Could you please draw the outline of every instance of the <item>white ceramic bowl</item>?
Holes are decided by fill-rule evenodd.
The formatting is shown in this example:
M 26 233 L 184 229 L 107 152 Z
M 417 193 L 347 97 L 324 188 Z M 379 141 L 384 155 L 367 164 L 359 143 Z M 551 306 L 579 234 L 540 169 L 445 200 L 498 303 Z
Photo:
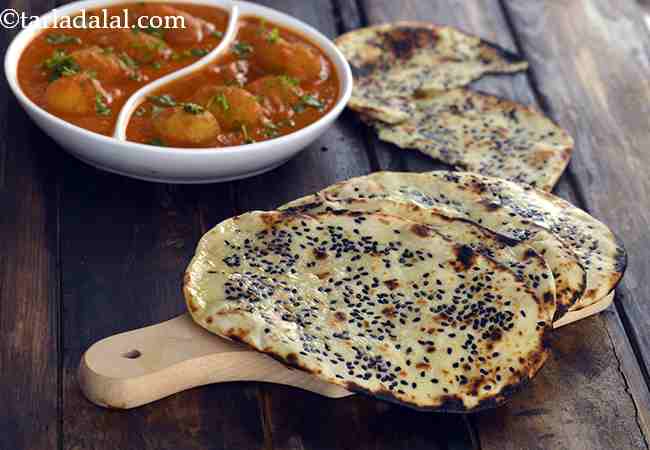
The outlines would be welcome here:
M 323 134 L 342 112 L 351 94 L 353 81 L 350 68 L 344 57 L 331 41 L 312 27 L 290 16 L 266 7 L 246 2 L 222 0 L 174 0 L 175 3 L 204 4 L 222 8 L 230 12 L 231 18 L 224 40 L 220 46 L 208 55 L 187 68 L 181 70 L 185 73 L 203 65 L 205 59 L 211 59 L 226 46 L 238 16 L 252 15 L 262 17 L 299 33 L 320 47 L 332 62 L 340 80 L 339 97 L 334 107 L 324 116 L 314 123 L 291 134 L 270 140 L 252 144 L 214 149 L 186 149 L 143 145 L 91 132 L 62 120 L 37 106 L 21 91 L 17 78 L 17 63 L 24 49 L 40 31 L 37 23 L 33 23 L 18 34 L 9 46 L 5 58 L 5 74 L 12 91 L 23 108 L 41 129 L 75 157 L 95 167 L 130 177 L 159 182 L 178 183 L 205 183 L 225 181 L 253 176 L 272 169 L 284 163 Z M 117 4 L 134 3 L 122 0 L 88 0 L 69 4 L 42 16 L 41 21 L 52 21 L 58 16 L 73 14 L 83 9 L 93 9 Z M 131 107 L 138 102 L 130 99 L 124 107 Z

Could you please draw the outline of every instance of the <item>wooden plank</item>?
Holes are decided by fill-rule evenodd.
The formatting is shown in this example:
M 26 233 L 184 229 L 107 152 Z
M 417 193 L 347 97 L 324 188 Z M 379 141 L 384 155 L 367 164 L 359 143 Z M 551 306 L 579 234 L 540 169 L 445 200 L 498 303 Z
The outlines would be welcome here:
M 274 449 L 342 449 L 369 450 L 470 449 L 472 444 L 463 418 L 456 415 L 434 414 L 424 413 L 358 395 L 342 399 L 329 399 L 283 386 L 273 386 L 272 395 L 265 396 L 265 405 L 268 421 L 266 425 L 272 438 L 271 442 Z
M 225 384 L 189 391 L 132 411 L 108 411 L 92 405 L 83 398 L 77 384 L 76 371 L 81 353 L 91 344 L 101 338 L 120 332 L 165 320 L 183 312 L 185 308 L 180 288 L 182 272 L 192 255 L 197 241 L 204 230 L 198 205 L 205 200 L 199 187 L 170 186 L 136 181 L 97 171 L 67 157 L 64 165 L 63 208 L 61 219 L 65 358 L 64 362 L 63 411 L 63 448 L 124 449 L 231 448 L 253 448 L 263 446 L 264 438 L 254 386 L 250 384 Z M 214 195 L 212 199 L 213 214 L 225 217 L 233 214 L 232 202 L 225 196 Z
M 3 242 L 0 254 L 0 340 L 2 347 L 0 354 L 0 402 L 3 406 L 0 415 L 0 448 L 22 448 L 47 449 L 56 447 L 59 426 L 58 422 L 59 280 L 57 268 L 58 257 L 57 234 L 58 206 L 58 163 L 48 147 L 48 139 L 21 114 L 4 115 L 13 132 L 2 136 L 2 145 L 6 151 L 6 175 L 4 187 L 0 191 L 0 234 Z M 11 109 L 19 107 L 13 99 L 6 103 Z
M 564 8 L 557 4 L 532 4 L 524 2 L 505 2 L 506 8 L 522 50 L 529 61 L 535 74 L 535 85 L 543 102 L 554 118 L 564 123 L 576 140 L 576 148 L 571 165 L 577 192 L 589 212 L 610 225 L 626 244 L 629 262 L 623 283 L 619 286 L 616 303 L 618 312 L 640 362 L 646 386 L 650 381 L 648 370 L 650 363 L 650 333 L 647 324 L 650 319 L 650 307 L 647 303 L 650 289 L 646 281 L 650 275 L 650 254 L 645 241 L 650 219 L 650 212 L 642 206 L 650 202 L 650 182 L 645 169 L 650 162 L 646 149 L 650 141 L 647 118 L 650 108 L 645 100 L 650 92 L 647 73 L 650 67 L 647 51 L 650 41 L 648 30 L 648 4 L 629 1 L 612 3 L 603 1 L 576 1 Z M 650 404 L 647 400 L 647 387 L 641 386 L 633 391 L 641 416 L 640 421 L 647 439 L 650 434 Z
M 611 319 L 603 317 L 587 319 L 558 331 L 556 341 L 556 353 L 532 384 L 507 407 L 478 415 L 475 421 L 483 449 L 522 448 L 549 448 L 554 444 L 562 448 L 633 448 L 644 443 L 640 429 L 643 425 L 644 414 L 636 412 L 647 408 L 647 388 L 642 381 L 641 371 L 631 355 L 630 347 L 615 312 L 610 312 Z M 453 25 L 512 50 L 516 47 L 499 3 L 493 0 L 483 0 L 476 2 L 431 2 L 413 1 L 395 2 L 371 0 L 362 0 L 370 24 L 396 20 L 429 20 L 436 23 Z M 474 84 L 475 88 L 539 107 L 526 73 L 513 76 L 489 77 Z M 404 152 L 392 146 L 380 143 L 375 147 L 380 155 L 389 152 L 402 154 L 395 165 L 395 156 L 381 157 L 390 168 L 402 168 L 414 171 L 428 170 L 437 166 L 418 155 Z M 577 203 L 568 178 L 564 176 L 558 188 L 560 195 Z M 531 12 L 522 7 L 522 14 L 540 15 Z M 555 116 L 565 127 L 569 122 Z M 535 38 L 542 42 L 546 37 L 540 35 Z M 545 77 L 558 78 L 556 74 L 549 74 Z M 632 396 L 627 390 L 634 387 Z
M 570 130 L 576 139 L 576 151 L 571 165 L 579 192 L 590 212 L 612 226 L 627 245 L 630 263 L 621 288 L 620 306 L 647 370 L 650 359 L 650 306 L 647 301 L 650 291 L 647 280 L 650 275 L 650 258 L 645 241 L 650 222 L 650 211 L 642 206 L 650 202 L 650 179 L 645 171 L 650 163 L 650 155 L 646 150 L 650 142 L 648 131 L 650 107 L 646 101 L 650 92 L 648 77 L 650 66 L 647 50 L 650 44 L 647 25 L 650 11 L 639 8 L 637 2 L 576 1 L 568 5 L 507 2 L 507 8 L 523 50 L 536 74 L 536 86 L 552 114 Z
M 4 77 L 0 83 L 0 115 L 3 119 L 0 140 L 0 232 L 3 241 L 0 256 L 0 405 L 0 448 L 15 449 L 21 448 L 40 449 L 57 448 L 60 429 L 58 397 L 60 384 L 59 363 L 59 276 L 57 268 L 59 256 L 57 238 L 59 202 L 59 166 L 56 154 L 51 152 L 48 138 L 23 114 Z M 14 1 L 12 8 L 33 13 L 42 13 L 54 7 L 53 1 Z M 19 31 L 0 28 L 0 45 L 6 49 L 13 36 Z

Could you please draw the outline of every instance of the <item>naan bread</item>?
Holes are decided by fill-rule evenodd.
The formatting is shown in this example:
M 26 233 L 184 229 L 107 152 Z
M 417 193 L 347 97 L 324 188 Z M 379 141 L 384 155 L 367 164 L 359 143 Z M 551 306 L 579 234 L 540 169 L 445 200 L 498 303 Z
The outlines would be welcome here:
M 536 110 L 511 101 L 463 88 L 458 88 L 429 97 L 414 100 L 415 110 L 407 120 L 395 125 L 374 121 L 379 138 L 405 149 L 416 149 L 447 164 L 485 175 L 494 176 L 530 185 L 548 191 L 552 190 L 569 162 L 573 146 L 573 140 L 564 130 Z
M 470 247 L 476 252 L 491 258 L 511 270 L 519 279 L 524 281 L 529 289 L 535 294 L 538 300 L 556 304 L 555 283 L 553 274 L 543 258 L 532 248 L 515 240 L 494 233 L 472 222 L 463 219 L 447 217 L 430 208 L 424 208 L 412 202 L 388 198 L 356 198 L 328 201 L 316 195 L 311 195 L 292 202 L 287 206 L 292 211 L 310 214 L 327 212 L 356 211 L 386 214 L 403 218 L 430 227 L 437 233 L 450 240 Z M 571 305 L 557 303 L 554 321 L 565 315 Z
M 329 198 L 359 196 L 396 195 L 424 206 L 444 210 L 444 214 L 469 219 L 493 231 L 528 244 L 545 258 L 556 278 L 556 292 L 559 299 L 563 293 L 580 292 L 579 300 L 570 310 L 577 310 L 595 303 L 611 292 L 622 277 L 626 264 L 626 253 L 622 244 L 608 227 L 573 205 L 553 195 L 531 187 L 495 178 L 470 173 L 438 171 L 419 174 L 390 172 L 380 172 L 334 185 L 322 191 Z M 584 292 L 575 290 L 581 284 L 578 267 L 582 266 L 586 274 L 586 286 Z M 578 264 L 570 260 L 577 257 Z
M 414 112 L 412 101 L 414 94 L 429 94 L 464 86 L 488 73 L 509 73 L 524 70 L 528 67 L 525 61 L 493 44 L 450 27 L 418 22 L 399 22 L 354 30 L 339 37 L 335 42 L 350 63 L 356 83 L 348 107 L 375 119 L 394 124 L 408 119 Z
M 202 238 L 184 277 L 184 292 L 191 315 L 198 324 L 219 336 L 239 340 L 329 382 L 419 409 L 467 412 L 498 405 L 535 374 L 548 356 L 547 339 L 555 306 L 542 302 L 507 268 L 461 244 L 444 239 L 427 226 L 388 215 L 357 212 L 326 213 L 310 215 L 285 212 L 254 212 L 224 221 Z

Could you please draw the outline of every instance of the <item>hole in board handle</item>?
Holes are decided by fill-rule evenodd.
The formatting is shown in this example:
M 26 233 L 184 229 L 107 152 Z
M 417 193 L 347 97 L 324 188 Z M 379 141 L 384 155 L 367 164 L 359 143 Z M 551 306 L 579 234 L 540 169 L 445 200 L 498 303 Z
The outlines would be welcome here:
M 132 350 L 122 354 L 123 357 L 129 359 L 136 359 L 140 357 L 142 355 L 140 351 L 133 349 L 135 350 Z

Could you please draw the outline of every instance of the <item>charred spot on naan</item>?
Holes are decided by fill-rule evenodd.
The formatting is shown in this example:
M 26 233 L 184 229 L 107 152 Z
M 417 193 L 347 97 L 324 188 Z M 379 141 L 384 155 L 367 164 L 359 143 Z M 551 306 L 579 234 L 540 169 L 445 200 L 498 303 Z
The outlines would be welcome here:
M 411 58 L 417 49 L 428 48 L 435 47 L 440 38 L 437 30 L 427 27 L 417 27 L 404 25 L 390 29 L 385 32 L 379 34 L 376 39 L 370 42 L 380 48 L 385 52 L 389 53 L 396 59 L 407 59 Z

